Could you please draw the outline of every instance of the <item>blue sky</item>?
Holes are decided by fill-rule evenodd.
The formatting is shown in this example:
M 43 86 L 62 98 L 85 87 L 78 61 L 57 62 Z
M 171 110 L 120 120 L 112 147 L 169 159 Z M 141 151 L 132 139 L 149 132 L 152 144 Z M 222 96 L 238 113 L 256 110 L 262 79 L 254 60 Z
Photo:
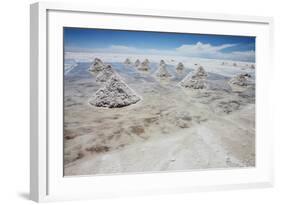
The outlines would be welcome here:
M 197 34 L 165 33 L 161 32 L 128 31 L 116 30 L 95 29 L 75 28 L 64 28 L 64 41 L 65 51 L 80 52 L 94 52 L 142 54 L 155 55 L 175 55 L 193 57 L 225 59 L 247 61 L 255 61 L 255 38 L 252 37 L 217 35 Z

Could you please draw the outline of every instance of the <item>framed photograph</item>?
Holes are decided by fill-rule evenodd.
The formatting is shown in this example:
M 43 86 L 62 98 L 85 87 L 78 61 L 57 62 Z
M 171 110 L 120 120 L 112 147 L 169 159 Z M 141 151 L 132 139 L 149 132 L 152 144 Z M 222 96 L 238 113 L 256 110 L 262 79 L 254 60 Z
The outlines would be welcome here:
M 272 187 L 273 175 L 271 116 L 266 109 L 269 105 L 268 95 L 272 69 L 272 19 L 268 17 L 241 16 L 220 14 L 111 8 L 98 8 L 93 5 L 50 3 L 37 3 L 31 5 L 31 126 L 30 154 L 31 166 L 30 198 L 35 201 L 65 200 L 166 193 L 260 187 Z

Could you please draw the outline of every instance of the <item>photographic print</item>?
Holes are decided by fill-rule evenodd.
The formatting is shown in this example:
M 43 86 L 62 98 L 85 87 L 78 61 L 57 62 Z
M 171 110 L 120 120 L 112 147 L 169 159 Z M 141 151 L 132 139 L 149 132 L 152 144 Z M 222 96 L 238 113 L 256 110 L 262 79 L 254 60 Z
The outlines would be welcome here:
M 255 166 L 255 36 L 240 36 L 144 31 L 115 30 L 107 29 L 64 27 L 64 87 L 63 106 L 64 114 L 63 147 L 64 176 L 119 174 L 156 172 L 243 168 Z

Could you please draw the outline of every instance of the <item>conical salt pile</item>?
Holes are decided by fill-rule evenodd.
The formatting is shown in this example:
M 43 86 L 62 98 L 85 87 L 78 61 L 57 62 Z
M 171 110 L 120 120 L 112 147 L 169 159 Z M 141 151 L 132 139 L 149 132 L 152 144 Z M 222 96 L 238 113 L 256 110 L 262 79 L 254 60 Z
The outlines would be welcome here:
M 177 72 L 179 72 L 183 71 L 184 67 L 183 63 L 179 62 L 176 68 Z
M 252 79 L 250 74 L 246 73 L 242 74 L 240 74 L 236 76 L 231 79 L 230 79 L 229 83 L 236 85 L 243 86 L 247 86 L 253 84 L 253 79 Z
M 202 66 L 201 66 L 194 72 L 193 72 L 185 77 L 179 84 L 183 87 L 186 87 L 196 89 L 202 89 L 207 88 L 207 81 L 206 83 L 207 78 L 207 74 Z
M 140 64 L 140 60 L 138 58 L 135 62 L 135 66 L 138 67 Z
M 164 66 L 162 65 L 166 66 L 166 64 L 164 60 L 160 60 L 160 66 Z
M 127 65 L 131 64 L 131 62 L 129 58 L 127 58 L 124 62 L 124 64 L 128 64 Z
M 207 77 L 207 73 L 206 72 L 202 66 L 199 66 L 195 73 L 195 76 L 200 77 Z
M 148 59 L 144 59 L 146 60 L 142 61 L 148 65 L 150 63 Z
M 170 74 L 166 68 L 166 64 L 165 63 L 162 59 L 160 62 L 160 64 L 158 70 L 156 72 L 156 76 L 160 77 L 161 78 L 165 78 L 173 76 Z
M 137 103 L 141 99 L 132 89 L 128 87 L 128 85 L 124 82 L 116 75 L 114 75 L 107 81 L 105 85 L 96 92 L 94 98 L 89 103 L 92 105 L 99 107 L 118 108 L 126 106 Z
M 150 68 L 147 61 L 144 61 L 138 66 L 138 70 L 144 71 L 148 71 Z
M 110 66 L 112 65 L 105 65 L 103 68 L 96 77 L 96 81 L 99 82 L 105 82 L 110 79 L 113 75 L 117 75 L 116 74 L 112 67 Z
M 206 81 L 203 79 L 193 79 L 192 77 L 186 76 L 180 83 L 181 86 L 183 87 L 197 89 L 203 89 L 207 87 Z
M 96 72 L 98 72 L 102 70 L 104 65 L 102 61 L 98 58 L 95 58 L 93 63 L 89 69 L 89 71 Z

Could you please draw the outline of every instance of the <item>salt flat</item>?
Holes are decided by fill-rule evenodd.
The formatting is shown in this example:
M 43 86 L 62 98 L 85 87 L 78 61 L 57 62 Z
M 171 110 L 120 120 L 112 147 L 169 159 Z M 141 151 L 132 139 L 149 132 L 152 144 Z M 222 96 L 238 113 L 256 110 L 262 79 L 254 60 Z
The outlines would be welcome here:
M 255 80 L 255 69 L 251 68 L 252 62 L 237 62 L 224 60 L 191 58 L 168 56 L 149 56 L 124 54 L 66 53 L 67 62 L 75 62 L 75 66 L 65 72 L 64 83 L 64 170 L 65 176 L 80 175 L 126 173 L 170 171 L 174 170 L 181 171 L 185 170 L 245 167 L 255 166 L 255 85 L 241 87 L 227 83 L 231 78 L 241 73 L 248 73 Z M 135 91 L 142 99 L 137 103 L 121 108 L 102 108 L 93 106 L 89 103 L 93 98 L 96 91 L 102 87 L 104 83 L 96 82 L 96 74 L 88 71 L 95 56 L 99 58 L 104 62 L 111 65 L 127 85 Z M 191 89 L 178 86 L 181 80 L 196 69 L 199 65 L 203 66 L 208 75 L 209 89 Z M 133 65 L 127 65 L 123 63 L 127 57 L 134 63 L 138 58 L 141 62 L 147 58 L 150 62 L 148 71 L 140 71 Z M 164 79 L 158 78 L 155 73 L 162 58 L 167 64 L 166 68 L 172 76 Z M 176 71 L 176 67 L 180 61 L 184 64 L 184 69 L 180 73 Z

